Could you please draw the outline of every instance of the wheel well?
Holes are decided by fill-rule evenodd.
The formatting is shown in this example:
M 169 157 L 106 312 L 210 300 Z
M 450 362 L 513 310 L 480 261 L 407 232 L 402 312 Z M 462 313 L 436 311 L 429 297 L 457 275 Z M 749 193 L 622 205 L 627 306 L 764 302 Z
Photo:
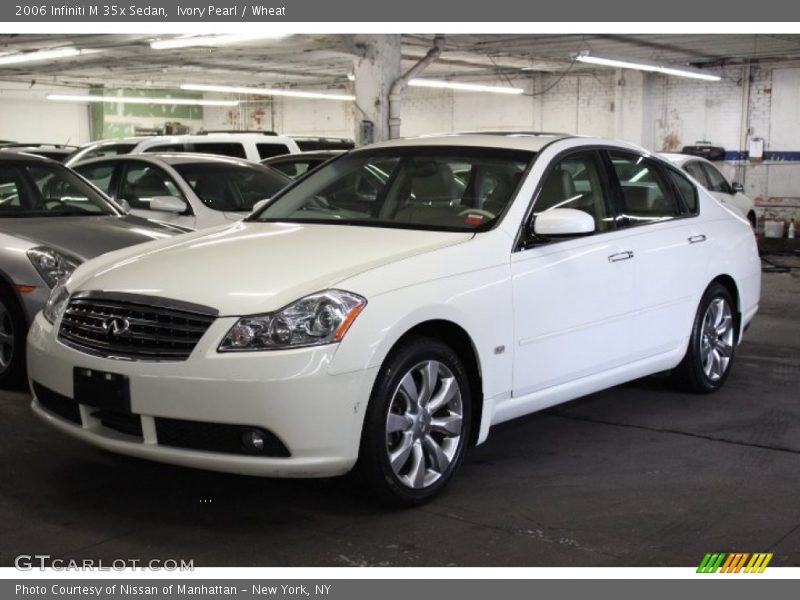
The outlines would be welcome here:
M 472 394 L 471 425 L 469 440 L 470 445 L 474 445 L 478 438 L 483 405 L 483 397 L 480 361 L 471 338 L 465 330 L 453 322 L 444 320 L 431 320 L 419 324 L 408 331 L 395 343 L 395 347 L 409 336 L 421 336 L 434 338 L 443 342 L 452 348 L 461 360 L 469 377 Z
M 718 283 L 727 289 L 733 299 L 735 306 L 735 315 L 736 325 L 735 329 L 737 340 L 737 342 L 741 334 L 740 330 L 741 324 L 741 318 L 740 301 L 738 288 L 733 278 L 728 275 L 718 275 L 710 284 Z

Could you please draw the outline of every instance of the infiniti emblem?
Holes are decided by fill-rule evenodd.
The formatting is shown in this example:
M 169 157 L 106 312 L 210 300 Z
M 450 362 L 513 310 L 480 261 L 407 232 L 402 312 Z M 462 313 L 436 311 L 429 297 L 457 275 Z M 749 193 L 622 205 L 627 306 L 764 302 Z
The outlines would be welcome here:
M 120 317 L 112 317 L 103 322 L 103 328 L 106 332 L 109 338 L 113 339 L 122 337 L 127 334 L 130 328 L 130 324 L 128 320 Z

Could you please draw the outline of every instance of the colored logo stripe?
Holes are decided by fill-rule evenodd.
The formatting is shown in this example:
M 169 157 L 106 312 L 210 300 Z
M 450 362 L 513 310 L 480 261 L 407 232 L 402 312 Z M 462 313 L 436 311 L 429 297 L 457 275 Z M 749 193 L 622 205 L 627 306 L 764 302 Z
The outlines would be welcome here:
M 707 553 L 701 562 L 696 572 L 701 573 L 737 573 L 741 572 L 748 573 L 763 573 L 773 556 L 773 553 L 733 553 L 729 554 L 725 553 Z

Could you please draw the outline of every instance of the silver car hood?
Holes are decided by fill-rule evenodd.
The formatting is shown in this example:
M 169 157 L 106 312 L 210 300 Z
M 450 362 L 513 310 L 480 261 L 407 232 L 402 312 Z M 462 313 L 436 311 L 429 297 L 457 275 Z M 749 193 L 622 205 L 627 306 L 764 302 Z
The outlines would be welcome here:
M 0 219 L 0 232 L 25 240 L 36 245 L 50 246 L 83 260 L 87 260 L 107 252 L 150 241 L 172 237 L 183 230 L 134 216 L 119 216 L 12 218 Z

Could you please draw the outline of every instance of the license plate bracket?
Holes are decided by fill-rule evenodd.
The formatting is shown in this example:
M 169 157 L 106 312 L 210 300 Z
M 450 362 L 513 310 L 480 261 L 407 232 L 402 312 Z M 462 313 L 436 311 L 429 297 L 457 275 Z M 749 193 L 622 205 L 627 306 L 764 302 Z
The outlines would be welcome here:
M 76 402 L 97 408 L 129 413 L 131 412 L 130 397 L 130 385 L 128 376 L 124 375 L 80 367 L 73 367 L 74 398 Z

